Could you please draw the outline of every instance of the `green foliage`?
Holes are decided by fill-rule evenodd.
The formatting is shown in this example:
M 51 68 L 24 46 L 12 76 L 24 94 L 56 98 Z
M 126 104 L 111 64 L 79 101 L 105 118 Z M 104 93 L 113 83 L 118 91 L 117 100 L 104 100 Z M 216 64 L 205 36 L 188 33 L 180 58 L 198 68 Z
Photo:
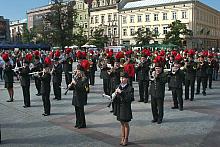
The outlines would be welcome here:
M 157 35 L 153 33 L 153 32 L 148 29 L 144 30 L 146 29 L 140 28 L 142 29 L 138 29 L 138 31 L 133 34 L 137 37 L 134 37 L 135 41 L 136 41 L 136 45 L 141 45 L 141 46 L 149 44 L 150 41 L 153 40 L 155 39 L 153 38 Z
M 26 27 L 23 28 L 22 39 L 22 43 L 34 43 L 35 38 L 37 35 L 35 28 L 31 28 L 29 31 Z
M 43 16 L 43 19 L 44 29 L 46 29 L 47 35 L 46 33 L 47 38 L 49 38 L 52 45 L 56 46 L 60 46 L 63 48 L 66 46 L 71 46 L 73 41 L 73 29 L 75 28 L 76 24 L 77 13 L 75 9 L 74 10 L 75 1 L 71 1 L 66 3 L 62 3 L 62 0 L 56 0 L 54 4 L 53 3 L 50 9 L 50 12 Z M 41 35 L 44 36 L 46 35 Z
M 182 46 L 182 41 L 185 39 L 180 37 L 183 36 L 192 36 L 192 31 L 188 29 L 187 28 L 185 24 L 181 23 L 181 21 L 179 20 L 177 20 L 173 22 L 169 25 L 168 29 L 169 27 L 170 29 L 171 30 L 167 33 L 163 42 L 164 43 L 166 44 L 171 43 L 178 46 Z
M 89 44 L 96 45 L 97 48 L 104 48 L 105 44 L 107 44 L 109 39 L 105 34 L 104 36 L 104 29 L 96 29 L 93 33 L 91 39 L 89 40 Z
M 83 28 L 81 27 L 79 27 L 79 31 L 73 35 L 73 44 L 79 46 L 79 47 L 85 45 L 88 41 L 87 36 L 83 35 Z

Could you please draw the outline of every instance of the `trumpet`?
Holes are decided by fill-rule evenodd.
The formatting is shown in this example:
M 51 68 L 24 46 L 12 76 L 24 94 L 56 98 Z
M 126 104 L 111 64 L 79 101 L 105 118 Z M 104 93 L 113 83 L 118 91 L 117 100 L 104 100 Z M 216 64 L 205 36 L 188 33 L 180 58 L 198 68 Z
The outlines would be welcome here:
M 35 72 L 29 73 L 29 75 L 40 75 L 38 74 L 43 73 L 43 71 L 39 71 Z
M 175 67 L 172 67 L 171 72 L 172 74 L 176 74 L 176 72 L 177 72 L 179 68 Z
M 15 73 L 16 72 L 23 68 L 24 67 L 14 67 L 16 68 L 12 69 Z

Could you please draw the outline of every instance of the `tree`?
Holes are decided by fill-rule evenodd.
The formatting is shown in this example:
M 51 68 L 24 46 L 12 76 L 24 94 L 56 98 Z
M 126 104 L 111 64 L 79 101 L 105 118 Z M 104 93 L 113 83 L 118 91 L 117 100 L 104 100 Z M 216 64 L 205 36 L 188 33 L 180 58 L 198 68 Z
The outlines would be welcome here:
M 36 30 L 34 27 L 29 30 L 28 31 L 27 27 L 23 27 L 22 39 L 22 43 L 34 43 L 34 41 L 37 35 Z
M 96 29 L 93 33 L 89 41 L 90 44 L 96 45 L 97 48 L 104 48 L 105 44 L 107 44 L 109 39 L 106 34 L 105 36 L 104 34 L 104 29 Z
M 73 35 L 74 40 L 73 38 L 73 44 L 79 46 L 80 47 L 87 43 L 88 41 L 87 36 L 83 35 L 83 28 L 81 27 L 80 26 L 78 32 Z
M 148 29 L 144 30 L 146 29 L 140 28 L 142 29 L 138 29 L 137 33 L 136 31 L 134 35 L 136 35 L 136 37 L 134 37 L 135 41 L 136 41 L 136 45 L 141 45 L 141 46 L 149 44 L 150 41 L 155 39 L 153 38 L 155 34 L 151 31 Z
M 167 33 L 163 42 L 166 44 L 169 43 L 171 43 L 178 46 L 182 46 L 182 41 L 184 41 L 183 35 L 184 36 L 192 36 L 192 31 L 188 29 L 187 29 L 186 25 L 180 22 L 182 21 L 179 20 L 177 20 L 173 22 L 167 27 L 170 28 L 170 31 Z
M 76 9 L 75 11 L 74 6 L 76 3 L 75 1 L 71 1 L 64 3 L 63 4 L 62 0 L 55 0 L 55 1 L 50 8 L 50 12 L 43 16 L 43 20 L 45 27 L 46 25 L 48 35 L 51 40 L 52 44 L 56 46 L 61 46 L 63 49 L 65 46 L 69 46 L 72 45 L 73 37 L 73 30 L 76 26 L 76 22 L 77 14 Z

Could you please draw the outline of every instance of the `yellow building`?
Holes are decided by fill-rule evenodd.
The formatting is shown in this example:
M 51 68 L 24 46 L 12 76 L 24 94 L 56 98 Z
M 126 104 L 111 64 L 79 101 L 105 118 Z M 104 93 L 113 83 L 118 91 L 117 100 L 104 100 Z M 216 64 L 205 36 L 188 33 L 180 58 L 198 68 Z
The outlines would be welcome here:
M 215 48 L 220 46 L 220 12 L 198 1 L 194 0 L 141 0 L 143 1 L 130 2 L 126 3 L 121 7 L 119 16 L 120 20 L 119 26 L 121 27 L 121 32 L 119 32 L 120 36 L 120 40 L 122 44 L 135 44 L 135 42 L 133 34 L 140 28 L 149 29 L 159 33 L 159 36 L 153 41 L 161 44 L 165 36 L 169 30 L 168 25 L 172 23 L 172 22 L 179 19 L 182 23 L 186 24 L 187 28 L 193 31 L 193 36 L 189 38 L 189 37 L 184 37 L 183 45 L 185 45 L 190 48 L 203 48 L 201 47 L 208 48 L 215 47 Z

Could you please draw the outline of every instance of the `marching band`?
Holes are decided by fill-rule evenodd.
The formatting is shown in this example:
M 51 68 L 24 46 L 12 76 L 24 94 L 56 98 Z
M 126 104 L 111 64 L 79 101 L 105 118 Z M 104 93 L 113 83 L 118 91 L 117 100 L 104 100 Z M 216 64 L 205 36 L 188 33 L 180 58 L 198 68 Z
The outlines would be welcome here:
M 164 103 L 166 82 L 169 89 L 172 93 L 173 105 L 172 109 L 178 109 L 183 112 L 183 85 L 185 88 L 185 100 L 194 101 L 195 95 L 200 94 L 200 87 L 202 82 L 202 94 L 206 96 L 207 87 L 212 88 L 212 80 L 216 80 L 218 72 L 219 64 L 218 59 L 216 54 L 210 51 L 206 51 L 198 52 L 192 49 L 188 49 L 179 52 L 176 50 L 171 51 L 143 49 L 142 51 L 125 50 L 115 53 L 111 50 L 106 49 L 99 52 L 90 51 L 86 52 L 80 51 L 75 52 L 75 59 L 72 58 L 72 50 L 69 48 L 62 53 L 60 50 L 54 51 L 49 56 L 45 55 L 41 55 L 40 51 L 29 52 L 24 55 L 23 52 L 17 53 L 18 59 L 22 59 L 21 66 L 14 66 L 10 61 L 9 53 L 6 51 L 1 55 L 5 63 L 4 70 L 5 88 L 7 88 L 10 98 L 7 102 L 14 102 L 13 79 L 14 73 L 18 73 L 20 78 L 24 100 L 24 108 L 31 106 L 30 99 L 30 80 L 33 75 L 37 92 L 37 96 L 42 96 L 44 111 L 43 115 L 47 116 L 51 114 L 50 95 L 51 88 L 50 83 L 52 78 L 54 97 L 55 100 L 61 100 L 61 92 L 62 74 L 64 71 L 67 88 L 65 94 L 70 90 L 73 90 L 73 96 L 72 103 L 75 107 L 76 115 L 76 128 L 85 128 L 86 126 L 84 107 L 87 103 L 88 92 L 90 92 L 89 85 L 95 86 L 95 73 L 97 70 L 97 65 L 100 69 L 100 77 L 103 81 L 103 96 L 108 98 L 112 107 L 112 112 L 121 123 L 121 134 L 122 138 L 120 144 L 127 145 L 129 133 L 129 122 L 132 118 L 131 102 L 135 100 L 134 93 L 133 81 L 137 81 L 139 90 L 140 102 L 148 103 L 150 100 L 153 118 L 152 123 L 157 122 L 158 124 L 162 123 L 164 115 Z M 72 65 L 76 58 L 78 62 L 77 68 L 73 70 Z M 196 93 L 195 92 L 195 81 L 197 81 Z

